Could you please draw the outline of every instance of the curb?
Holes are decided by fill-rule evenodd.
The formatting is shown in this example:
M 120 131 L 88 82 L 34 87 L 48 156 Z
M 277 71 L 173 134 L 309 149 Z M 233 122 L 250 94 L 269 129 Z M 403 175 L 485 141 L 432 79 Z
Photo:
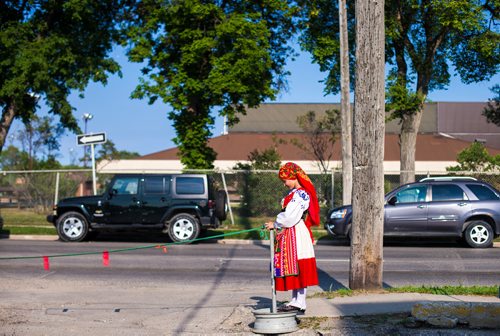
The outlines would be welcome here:
M 467 324 L 472 328 L 500 328 L 500 302 L 452 302 L 438 301 L 436 302 L 420 302 L 415 304 L 412 309 L 412 316 L 418 321 L 425 322 L 434 326 L 452 328 L 459 324 Z
M 332 299 L 313 297 L 309 299 L 308 307 L 305 317 L 313 317 L 336 318 L 366 316 L 380 316 L 388 314 L 403 314 L 407 316 L 402 322 L 405 327 L 414 329 L 422 327 L 426 330 L 430 328 L 451 329 L 449 335 L 465 335 L 470 333 L 453 333 L 451 328 L 460 327 L 465 327 L 469 329 L 471 334 L 476 333 L 472 330 L 482 328 L 500 330 L 500 298 L 487 296 L 467 295 L 448 295 L 413 293 L 366 293 L 362 295 L 336 297 Z M 425 335 L 420 331 L 413 334 Z
M 212 239 L 214 240 L 207 239 L 206 242 L 221 244 L 229 244 L 252 245 L 269 245 L 269 241 L 265 240 L 237 239 Z M 56 235 L 0 235 L 0 239 L 23 240 L 27 240 L 54 241 L 60 238 Z M 314 245 L 331 245 L 333 241 L 329 240 L 321 241 L 315 240 Z M 500 242 L 494 242 L 492 247 L 500 248 Z
M 50 241 L 55 241 L 59 239 L 60 238 L 56 235 L 0 235 L 0 239 L 19 240 L 31 240 Z

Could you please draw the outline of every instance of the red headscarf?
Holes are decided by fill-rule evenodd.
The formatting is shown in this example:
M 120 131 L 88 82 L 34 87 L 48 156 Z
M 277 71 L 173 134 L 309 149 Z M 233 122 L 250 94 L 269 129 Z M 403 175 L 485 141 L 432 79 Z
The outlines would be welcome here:
M 283 180 L 297 180 L 304 189 L 310 196 L 310 202 L 308 211 L 308 215 L 305 220 L 306 227 L 316 226 L 320 226 L 320 212 L 319 205 L 315 188 L 311 181 L 307 175 L 300 166 L 292 162 L 288 162 L 280 168 L 279 173 L 279 178 Z

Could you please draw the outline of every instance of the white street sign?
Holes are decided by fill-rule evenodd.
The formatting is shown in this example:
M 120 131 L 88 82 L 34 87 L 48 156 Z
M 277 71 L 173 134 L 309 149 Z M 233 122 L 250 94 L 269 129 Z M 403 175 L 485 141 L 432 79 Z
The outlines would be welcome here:
M 106 142 L 106 134 L 104 133 L 97 133 L 93 134 L 87 134 L 77 135 L 77 145 L 86 145 L 97 144 L 101 144 Z

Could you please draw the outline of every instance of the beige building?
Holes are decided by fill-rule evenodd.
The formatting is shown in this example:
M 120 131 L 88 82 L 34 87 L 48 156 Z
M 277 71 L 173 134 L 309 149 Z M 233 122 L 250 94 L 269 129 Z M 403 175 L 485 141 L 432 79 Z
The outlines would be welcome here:
M 214 164 L 217 169 L 225 170 L 231 169 L 239 162 L 246 162 L 250 153 L 255 150 L 261 151 L 275 146 L 283 161 L 294 161 L 308 171 L 317 171 L 319 168 L 313 155 L 307 150 L 302 149 L 293 143 L 307 144 L 306 136 L 297 123 L 297 117 L 314 110 L 319 117 L 329 109 L 341 109 L 339 104 L 264 103 L 258 108 L 248 110 L 246 115 L 240 117 L 240 122 L 229 129 L 228 133 L 210 139 L 209 144 L 217 153 L 217 159 Z M 426 103 L 417 139 L 416 154 L 416 172 L 445 172 L 448 166 L 456 165 L 457 154 L 470 145 L 471 141 L 482 141 L 491 155 L 500 155 L 500 127 L 487 123 L 482 113 L 486 103 L 438 103 Z M 102 172 L 119 172 L 171 170 L 178 171 L 182 170 L 176 147 L 146 155 L 136 160 L 122 160 L 110 162 L 102 162 L 98 168 Z M 384 157 L 384 171 L 389 172 L 398 172 L 400 163 L 398 134 L 400 129 L 397 119 L 386 123 L 386 131 Z M 340 138 L 330 148 L 331 157 L 328 164 L 329 169 L 340 168 L 341 157 Z

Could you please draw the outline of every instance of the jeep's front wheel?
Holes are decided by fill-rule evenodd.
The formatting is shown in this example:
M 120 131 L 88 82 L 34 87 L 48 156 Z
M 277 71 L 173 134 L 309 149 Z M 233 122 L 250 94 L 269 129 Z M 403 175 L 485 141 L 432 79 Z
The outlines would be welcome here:
M 62 241 L 71 242 L 79 242 L 85 239 L 89 231 L 89 226 L 87 221 L 85 217 L 81 214 L 77 212 L 68 212 L 61 215 L 57 221 L 57 232 L 59 236 Z
M 195 239 L 199 236 L 200 230 L 200 226 L 196 218 L 189 214 L 183 214 L 179 214 L 173 217 L 170 221 L 168 232 L 169 236 L 173 242 L 187 242 Z

